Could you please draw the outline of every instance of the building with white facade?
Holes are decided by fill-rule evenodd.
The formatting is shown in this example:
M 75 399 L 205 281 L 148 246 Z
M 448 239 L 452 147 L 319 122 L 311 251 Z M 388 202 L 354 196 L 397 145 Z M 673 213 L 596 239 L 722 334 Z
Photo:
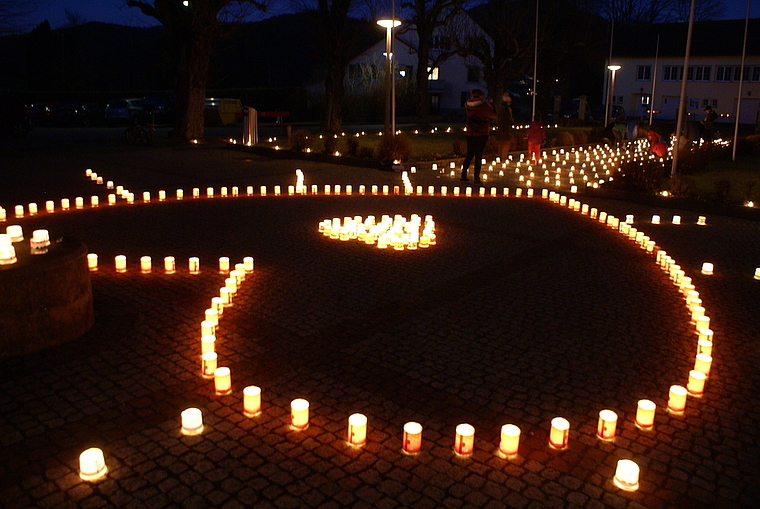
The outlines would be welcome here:
M 465 13 L 458 14 L 459 19 L 451 22 L 448 27 L 441 27 L 434 32 L 433 45 L 430 54 L 431 63 L 426 70 L 429 74 L 430 113 L 434 115 L 443 115 L 464 113 L 464 104 L 472 88 L 480 88 L 487 94 L 486 85 L 482 79 L 482 65 L 479 60 L 473 57 L 464 58 L 454 53 L 450 35 L 451 26 L 466 26 L 469 33 L 478 33 L 490 41 L 490 37 Z M 353 88 L 360 88 L 363 83 L 382 81 L 385 73 L 386 57 L 385 39 L 369 48 L 350 63 L 347 78 Z M 417 34 L 413 25 L 407 26 L 403 25 L 394 30 L 394 56 L 397 83 L 404 79 L 413 85 L 418 64 L 417 45 Z M 442 54 L 451 55 L 441 59 Z
M 760 120 L 760 19 L 751 19 L 749 25 L 744 68 L 741 66 L 744 34 L 744 20 L 727 20 L 695 23 L 690 60 L 687 72 L 687 112 L 691 120 L 702 120 L 705 106 L 711 106 L 720 117 L 718 121 L 733 122 L 736 116 L 740 80 L 742 81 L 740 123 L 755 124 Z M 686 42 L 687 23 L 669 23 L 616 30 L 611 63 L 622 67 L 616 71 L 611 103 L 623 107 L 629 116 L 648 118 L 650 106 L 656 119 L 672 120 L 677 117 Z M 659 52 L 657 47 L 659 35 Z

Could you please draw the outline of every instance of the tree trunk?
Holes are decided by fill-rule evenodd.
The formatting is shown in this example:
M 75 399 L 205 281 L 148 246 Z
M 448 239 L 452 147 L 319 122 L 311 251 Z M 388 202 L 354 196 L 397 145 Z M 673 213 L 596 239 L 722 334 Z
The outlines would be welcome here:
M 212 51 L 213 32 L 195 34 L 182 42 L 179 53 L 177 92 L 177 113 L 174 136 L 189 140 L 202 138 L 204 134 L 204 115 L 205 99 L 210 59 Z
M 323 122 L 322 129 L 330 133 L 336 133 L 340 131 L 342 124 L 342 103 L 345 91 L 344 83 L 343 79 L 344 75 L 344 69 L 336 62 L 332 62 L 328 69 L 325 79 L 325 89 L 326 101 L 325 116 Z

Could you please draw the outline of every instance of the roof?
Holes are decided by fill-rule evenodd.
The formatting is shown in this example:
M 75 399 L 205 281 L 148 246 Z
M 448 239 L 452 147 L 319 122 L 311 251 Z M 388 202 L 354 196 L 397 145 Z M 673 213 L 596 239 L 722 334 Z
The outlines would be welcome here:
M 660 35 L 659 56 L 664 57 L 684 57 L 687 35 L 688 23 L 660 23 L 648 25 L 615 26 L 613 46 L 613 57 L 651 57 L 655 55 L 657 36 Z M 700 57 L 741 56 L 745 20 L 739 20 L 724 20 L 695 22 L 692 38 L 691 56 Z M 747 55 L 760 56 L 760 18 L 750 19 L 747 42 Z

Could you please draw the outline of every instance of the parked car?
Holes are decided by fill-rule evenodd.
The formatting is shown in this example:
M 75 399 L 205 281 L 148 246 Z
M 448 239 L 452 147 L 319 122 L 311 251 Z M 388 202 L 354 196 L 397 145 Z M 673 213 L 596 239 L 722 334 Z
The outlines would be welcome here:
M 154 123 L 171 123 L 174 119 L 176 100 L 175 94 L 171 92 L 158 92 L 147 94 L 144 99 L 143 108 L 147 119 L 149 119 Z
M 102 104 L 94 103 L 71 103 L 59 107 L 52 112 L 50 118 L 52 125 L 59 126 L 80 126 L 85 127 L 93 125 L 99 125 L 103 123 L 105 119 L 105 108 Z
M 131 122 L 142 123 L 144 120 L 143 98 L 133 98 L 129 99 L 118 99 L 109 101 L 106 107 L 105 114 L 106 123 L 111 124 L 126 124 Z
M 29 105 L 18 99 L 12 98 L 2 98 L 0 101 L 0 135 L 10 135 L 16 137 L 24 137 L 31 129 L 31 118 Z
M 63 104 L 59 102 L 37 102 L 31 104 L 31 109 L 30 113 L 31 117 L 31 121 L 33 125 L 39 125 L 44 126 L 50 124 L 52 112 Z

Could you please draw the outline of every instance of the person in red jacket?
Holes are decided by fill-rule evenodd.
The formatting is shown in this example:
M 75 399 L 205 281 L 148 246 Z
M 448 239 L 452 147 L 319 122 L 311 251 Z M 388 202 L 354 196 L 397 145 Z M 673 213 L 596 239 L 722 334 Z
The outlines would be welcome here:
M 526 133 L 526 137 L 528 141 L 528 150 L 529 158 L 533 160 L 537 163 L 541 160 L 541 146 L 546 137 L 544 127 L 541 121 L 537 120 L 533 120 L 530 124 Z
M 484 152 L 490 130 L 490 119 L 498 117 L 491 102 L 485 100 L 483 92 L 478 89 L 472 89 L 470 98 L 465 104 L 467 119 L 465 132 L 467 145 L 467 153 L 462 168 L 461 181 L 468 181 L 467 172 L 471 162 L 474 160 L 474 168 L 473 172 L 474 182 L 478 184 L 482 183 L 480 179 L 480 175 L 483 152 Z

